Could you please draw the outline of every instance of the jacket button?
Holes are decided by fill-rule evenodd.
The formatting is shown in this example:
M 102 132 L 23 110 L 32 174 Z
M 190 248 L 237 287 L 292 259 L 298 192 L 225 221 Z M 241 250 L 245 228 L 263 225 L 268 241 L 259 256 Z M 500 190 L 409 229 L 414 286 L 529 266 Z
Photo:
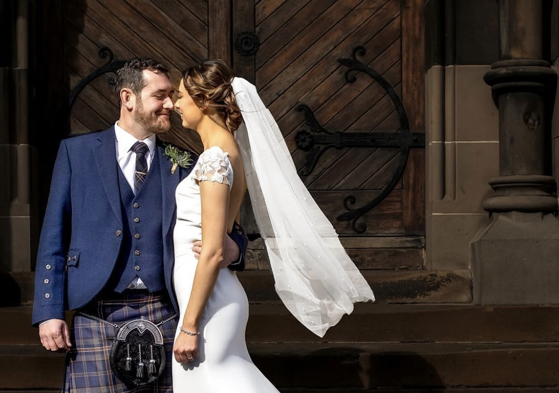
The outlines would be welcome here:
M 52 296 L 48 293 L 47 293 L 43 296 L 47 299 L 48 299 Z
M 134 236 L 134 238 L 139 239 L 141 237 L 140 234 L 136 233 Z
M 134 203 L 133 206 L 135 208 L 139 208 L 139 204 L 138 203 Z
M 50 280 L 49 279 L 45 279 L 44 282 L 44 284 L 49 284 Z
M 44 267 L 48 270 L 52 270 L 50 269 L 52 268 L 50 264 L 48 264 Z
M 135 219 L 134 217 L 134 222 L 136 223 L 140 222 L 140 220 L 137 216 Z
M 121 236 L 121 232 L 122 234 L 121 230 L 117 230 L 116 232 L 116 236 L 118 237 Z
M 137 265 L 133 268 L 137 271 L 139 271 L 141 269 L 139 265 L 138 267 Z
M 137 257 L 138 256 L 140 255 L 140 251 L 139 250 L 135 250 L 134 253 Z

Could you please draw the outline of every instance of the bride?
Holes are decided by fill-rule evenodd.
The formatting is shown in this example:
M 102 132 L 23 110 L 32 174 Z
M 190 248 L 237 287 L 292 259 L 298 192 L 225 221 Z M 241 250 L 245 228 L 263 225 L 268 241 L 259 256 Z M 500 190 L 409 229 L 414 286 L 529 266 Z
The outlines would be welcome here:
M 252 363 L 245 344 L 245 330 L 248 317 L 248 303 L 246 295 L 234 272 L 221 268 L 225 235 L 232 232 L 247 186 L 261 235 L 265 240 L 278 294 L 286 306 L 301 323 L 320 337 L 345 314 L 351 313 L 354 302 L 374 300 L 372 291 L 343 249 L 332 226 L 319 209 L 298 177 L 292 160 L 275 121 L 258 96 L 255 87 L 242 78 L 235 78 L 228 66 L 219 59 L 188 69 L 182 77 L 175 108 L 181 116 L 183 127 L 197 131 L 205 148 L 190 174 L 176 189 L 177 221 L 174 231 L 175 261 L 173 281 L 181 313 L 174 344 L 173 383 L 175 392 L 220 393 L 254 393 L 277 392 L 275 388 Z M 190 244 L 201 237 L 204 242 L 198 261 L 195 257 Z

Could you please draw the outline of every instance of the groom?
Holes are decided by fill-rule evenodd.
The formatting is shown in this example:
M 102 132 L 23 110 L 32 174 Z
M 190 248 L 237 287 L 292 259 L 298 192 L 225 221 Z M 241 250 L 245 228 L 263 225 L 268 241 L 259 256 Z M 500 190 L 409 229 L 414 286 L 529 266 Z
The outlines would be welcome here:
M 76 313 L 71 333 L 64 319 L 65 310 L 77 310 L 117 324 L 143 317 L 157 324 L 175 314 L 178 309 L 173 289 L 172 274 L 174 260 L 173 249 L 173 230 L 176 217 L 175 190 L 180 181 L 188 175 L 194 165 L 171 171 L 173 164 L 165 154 L 155 135 L 169 131 L 174 91 L 166 67 L 151 59 L 135 59 L 126 63 L 117 73 L 117 90 L 120 100 L 120 117 L 114 126 L 103 132 L 75 137 L 61 142 L 54 170 L 49 199 L 40 240 L 36 270 L 33 324 L 38 326 L 42 346 L 51 351 L 63 349 L 69 352 L 65 384 L 74 391 L 127 391 L 126 387 L 112 374 L 108 361 L 110 348 L 115 329 Z M 163 325 L 168 366 L 161 377 L 150 386 L 150 391 L 172 391 L 171 364 L 173 340 L 176 327 L 176 319 Z M 243 252 L 246 248 L 247 239 L 239 228 L 235 230 L 226 243 L 225 263 L 235 261 L 229 267 L 237 271 L 244 268 Z

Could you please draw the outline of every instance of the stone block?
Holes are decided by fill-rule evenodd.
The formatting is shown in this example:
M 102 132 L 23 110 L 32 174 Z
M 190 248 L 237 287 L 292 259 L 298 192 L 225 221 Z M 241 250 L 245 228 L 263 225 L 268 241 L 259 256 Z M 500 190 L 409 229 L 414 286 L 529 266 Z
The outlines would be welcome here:
M 0 238 L 0 273 L 5 272 L 23 272 L 31 270 L 32 251 L 31 238 L 31 218 L 27 216 L 17 217 L 5 217 L 0 217 L 0 232 L 2 235 Z
M 494 304 L 559 304 L 559 220 L 551 214 L 546 215 L 512 212 L 496 214 L 490 223 L 478 233 L 472 243 L 472 268 L 474 283 L 474 303 L 487 305 Z
M 446 197 L 441 200 L 430 200 L 427 202 L 432 204 L 431 209 L 432 214 L 441 213 L 451 213 L 455 214 L 474 213 L 485 213 L 482 207 L 482 202 L 493 192 L 488 182 L 491 177 L 498 176 L 499 166 L 499 145 L 496 143 L 456 143 L 456 156 L 455 171 L 449 174 L 454 177 L 452 184 L 445 183 L 445 188 L 453 187 L 455 189 L 445 191 Z M 427 195 L 432 195 L 429 191 Z
M 479 66 L 456 66 L 455 77 L 455 137 L 456 141 L 499 141 L 499 112 L 492 99 L 491 87 L 484 82 L 483 77 L 486 72 L 490 70 L 490 66 L 481 65 Z
M 477 233 L 488 223 L 488 217 L 486 214 L 440 214 L 428 216 L 426 220 L 427 238 L 426 253 L 427 257 L 426 264 L 427 269 L 432 270 L 444 269 L 445 270 L 466 270 L 470 268 L 470 249 L 469 244 Z

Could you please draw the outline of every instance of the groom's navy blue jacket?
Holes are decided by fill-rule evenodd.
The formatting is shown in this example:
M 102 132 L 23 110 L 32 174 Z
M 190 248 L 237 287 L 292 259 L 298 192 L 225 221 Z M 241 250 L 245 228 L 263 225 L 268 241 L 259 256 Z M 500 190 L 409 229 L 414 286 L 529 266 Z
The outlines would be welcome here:
M 40 239 L 35 276 L 35 294 L 33 310 L 33 325 L 54 318 L 63 319 L 65 310 L 79 309 L 89 303 L 104 290 L 122 289 L 122 278 L 128 279 L 130 268 L 143 263 L 146 268 L 137 272 L 150 290 L 160 290 L 159 286 L 166 286 L 174 307 L 178 308 L 172 285 L 172 274 L 174 261 L 173 230 L 176 218 L 175 191 L 178 183 L 189 174 L 193 167 L 177 168 L 175 174 L 171 173 L 172 162 L 164 154 L 164 147 L 158 142 L 151 170 L 158 171 L 152 179 L 147 178 L 144 185 L 151 192 L 141 199 L 141 213 L 127 206 L 135 196 L 124 194 L 124 180 L 116 159 L 116 147 L 114 126 L 105 131 L 71 138 L 61 142 L 54 169 L 49 198 Z M 231 235 L 244 256 L 247 244 L 246 235 L 235 230 Z M 149 238 L 134 238 L 135 232 L 132 227 L 145 216 L 153 218 L 141 221 L 143 234 L 151 234 Z M 145 252 L 139 255 L 130 254 L 135 241 L 140 241 Z M 244 259 L 233 269 L 241 271 L 244 267 Z M 137 197 L 142 198 L 143 187 Z M 131 258 L 138 258 L 132 265 Z

